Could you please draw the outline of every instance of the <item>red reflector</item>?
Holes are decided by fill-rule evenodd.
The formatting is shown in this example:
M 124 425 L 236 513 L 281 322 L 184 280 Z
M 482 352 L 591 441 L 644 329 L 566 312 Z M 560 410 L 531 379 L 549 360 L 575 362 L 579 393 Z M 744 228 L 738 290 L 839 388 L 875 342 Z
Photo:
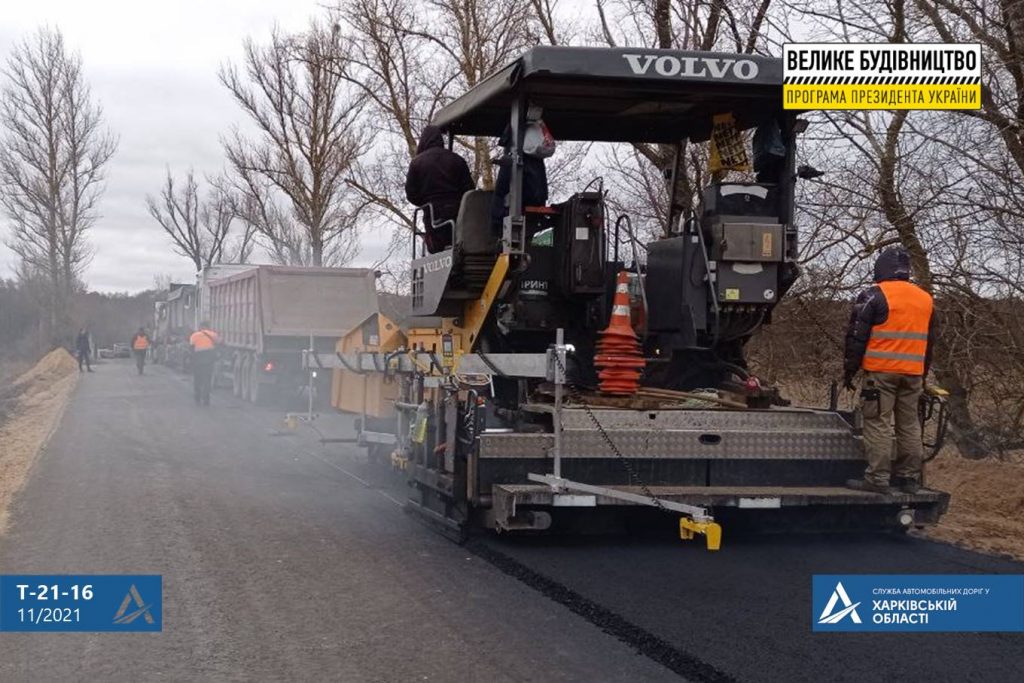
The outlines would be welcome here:
M 264 368 L 263 368 L 265 372 L 271 372 L 274 370 L 274 366 L 273 362 L 267 362 L 264 366 Z

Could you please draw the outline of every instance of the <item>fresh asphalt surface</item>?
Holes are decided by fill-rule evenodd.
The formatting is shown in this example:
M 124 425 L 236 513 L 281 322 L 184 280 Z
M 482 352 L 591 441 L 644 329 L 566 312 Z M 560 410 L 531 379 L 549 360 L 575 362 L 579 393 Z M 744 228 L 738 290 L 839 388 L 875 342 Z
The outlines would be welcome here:
M 671 680 L 677 678 L 762 681 L 829 680 L 1019 681 L 1024 667 L 1024 636 L 1001 634 L 811 634 L 810 584 L 813 573 L 1023 573 L 1024 565 L 911 538 L 796 536 L 729 537 L 717 554 L 667 538 L 500 539 L 486 535 L 462 548 L 429 531 L 401 510 L 402 487 L 387 473 L 364 463 L 359 451 L 341 444 L 320 445 L 311 430 L 279 436 L 280 412 L 248 406 L 219 391 L 208 410 L 193 406 L 187 379 L 158 366 L 138 378 L 127 360 L 103 363 L 79 384 L 60 426 L 13 506 L 11 529 L 0 540 L 0 573 L 155 573 L 164 575 L 164 629 L 158 634 L 0 634 L 0 681 L 29 680 L 227 679 L 244 680 Z M 316 423 L 327 436 L 350 436 L 345 418 L 330 415 Z

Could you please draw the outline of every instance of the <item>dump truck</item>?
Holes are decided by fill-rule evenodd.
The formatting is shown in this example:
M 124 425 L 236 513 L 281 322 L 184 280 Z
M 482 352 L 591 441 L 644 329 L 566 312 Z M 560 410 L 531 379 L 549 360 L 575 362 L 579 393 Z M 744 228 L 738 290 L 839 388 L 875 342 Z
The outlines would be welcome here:
M 375 272 L 367 269 L 276 266 L 250 266 L 243 271 L 207 281 L 203 290 L 205 317 L 219 334 L 222 347 L 220 366 L 229 379 L 235 395 L 251 402 L 275 402 L 305 395 L 311 383 L 316 396 L 329 397 L 331 374 L 304 370 L 301 351 L 309 348 L 332 354 L 339 339 L 377 312 Z
M 844 482 L 863 473 L 865 458 L 856 413 L 838 411 L 836 399 L 818 408 L 794 408 L 748 369 L 743 349 L 800 275 L 794 189 L 820 172 L 796 165 L 799 136 L 810 124 L 782 104 L 782 60 L 758 55 L 629 48 L 538 47 L 533 48 L 438 111 L 432 121 L 449 139 L 507 136 L 510 186 L 503 223 L 492 225 L 493 192 L 477 189 L 465 193 L 453 229 L 453 246 L 428 254 L 413 237 L 411 269 L 412 316 L 400 325 L 378 313 L 342 339 L 333 355 L 307 351 L 308 367 L 335 367 L 334 405 L 360 414 L 358 441 L 389 459 L 409 480 L 408 508 L 458 538 L 474 527 L 533 533 L 560 527 L 560 520 L 607 519 L 609 511 L 651 510 L 677 516 L 680 537 L 705 536 L 710 549 L 719 547 L 723 521 L 745 516 L 775 524 L 815 521 L 897 531 L 936 522 L 948 506 L 948 494 L 925 487 L 916 493 L 883 495 L 847 489 Z M 670 209 L 656 239 L 642 242 L 629 215 L 613 216 L 599 177 L 550 207 L 523 203 L 524 143 L 531 120 L 540 117 L 555 139 L 666 146 L 676 152 L 666 170 Z M 704 145 L 714 167 L 683 184 L 682 153 Z M 934 416 L 941 424 L 942 398 L 923 397 L 922 420 Z M 693 198 L 677 194 L 696 186 Z
M 155 302 L 152 355 L 154 361 L 180 370 L 185 368 L 187 360 L 187 340 L 195 325 L 195 298 L 196 286 L 184 283 L 171 283 L 162 300 Z
M 195 284 L 171 283 L 160 301 L 155 303 L 153 360 L 183 372 L 190 371 L 191 348 L 189 342 L 190 335 L 198 328 L 200 322 L 209 318 L 210 309 L 207 292 L 210 283 L 222 278 L 249 270 L 256 267 L 250 264 L 213 264 L 196 273 Z

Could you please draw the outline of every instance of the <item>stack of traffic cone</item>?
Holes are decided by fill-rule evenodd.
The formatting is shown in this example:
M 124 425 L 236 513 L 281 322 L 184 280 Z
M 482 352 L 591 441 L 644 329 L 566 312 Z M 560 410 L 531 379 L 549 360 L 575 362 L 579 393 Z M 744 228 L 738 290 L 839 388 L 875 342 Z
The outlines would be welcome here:
M 609 326 L 600 333 L 595 355 L 595 366 L 601 369 L 598 375 L 600 381 L 599 388 L 602 393 L 614 395 L 634 395 L 639 387 L 639 379 L 645 363 L 638 340 L 631 324 L 627 271 L 621 271 L 618 276 Z

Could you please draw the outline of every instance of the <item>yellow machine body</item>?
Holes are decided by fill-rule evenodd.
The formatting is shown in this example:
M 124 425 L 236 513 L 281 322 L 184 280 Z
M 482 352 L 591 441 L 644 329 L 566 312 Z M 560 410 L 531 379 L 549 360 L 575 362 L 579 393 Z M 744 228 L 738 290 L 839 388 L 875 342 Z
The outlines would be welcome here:
M 335 349 L 341 353 L 373 352 L 386 353 L 402 348 L 434 351 L 444 363 L 444 342 L 450 340 L 451 359 L 457 359 L 460 354 L 471 351 L 487 317 L 505 282 L 509 269 L 509 256 L 499 255 L 480 298 L 466 303 L 462 319 L 442 318 L 440 327 L 414 327 L 403 331 L 397 323 L 380 313 L 373 315 L 339 341 Z M 398 399 L 399 389 L 396 379 L 381 372 L 359 374 L 345 369 L 334 370 L 332 381 L 332 405 L 342 411 L 363 414 L 377 418 L 394 417 L 394 401 Z
M 483 291 L 477 299 L 466 302 L 461 319 L 449 318 L 440 318 L 441 325 L 436 327 L 410 328 L 406 333 L 409 348 L 436 352 L 440 357 L 443 347 L 443 337 L 447 335 L 451 337 L 453 355 L 457 357 L 460 353 L 469 353 L 475 346 L 482 328 L 495 302 L 502 292 L 509 270 L 509 254 L 501 254 L 495 263 Z
M 335 369 L 332 380 L 332 405 L 342 411 L 365 414 L 372 417 L 386 418 L 394 415 L 394 402 L 398 397 L 399 388 L 396 379 L 383 373 L 371 373 L 359 374 L 343 369 Z M 342 353 L 373 352 L 388 353 L 405 345 L 405 337 L 398 325 L 383 314 L 377 313 L 339 340 L 335 350 Z

